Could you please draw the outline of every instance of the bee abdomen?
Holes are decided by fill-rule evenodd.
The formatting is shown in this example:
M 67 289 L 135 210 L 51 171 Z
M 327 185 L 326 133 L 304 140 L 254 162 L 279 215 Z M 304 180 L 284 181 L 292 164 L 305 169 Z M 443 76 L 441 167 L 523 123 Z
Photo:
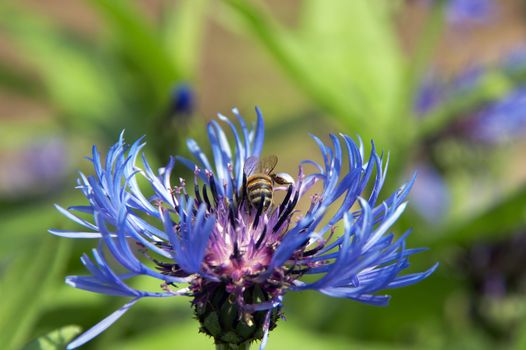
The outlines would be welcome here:
M 273 190 L 272 181 L 271 177 L 265 174 L 258 174 L 250 176 L 247 180 L 247 193 L 248 199 L 252 206 L 259 208 L 263 199 L 263 209 L 267 209 L 270 205 L 272 201 Z

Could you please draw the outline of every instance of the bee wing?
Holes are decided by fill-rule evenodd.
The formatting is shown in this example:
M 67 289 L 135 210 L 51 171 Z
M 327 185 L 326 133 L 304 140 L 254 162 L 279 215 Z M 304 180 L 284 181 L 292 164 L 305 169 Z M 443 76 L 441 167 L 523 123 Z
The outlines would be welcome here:
M 250 156 L 245 162 L 244 167 L 243 169 L 246 176 L 249 176 L 255 172 L 256 170 L 260 168 L 260 161 L 259 157 L 255 156 Z
M 273 171 L 278 161 L 278 157 L 275 155 L 270 155 L 266 157 L 262 159 L 261 158 L 260 165 L 261 169 L 260 170 L 262 173 L 269 174 Z

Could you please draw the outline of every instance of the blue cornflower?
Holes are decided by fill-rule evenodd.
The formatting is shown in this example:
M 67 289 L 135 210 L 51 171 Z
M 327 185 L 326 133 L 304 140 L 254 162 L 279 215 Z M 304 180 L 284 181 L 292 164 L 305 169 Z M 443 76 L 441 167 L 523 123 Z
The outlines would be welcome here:
M 265 346 L 269 331 L 275 326 L 280 313 L 283 295 L 288 291 L 316 290 L 329 296 L 347 298 L 373 305 L 387 305 L 390 295 L 376 294 L 380 290 L 411 285 L 424 279 L 436 269 L 437 264 L 424 272 L 400 275 L 408 266 L 408 257 L 423 249 L 405 249 L 407 232 L 397 239 L 389 230 L 406 208 L 405 201 L 414 179 L 379 203 L 378 196 L 384 182 L 387 166 L 376 152 L 373 144 L 370 156 L 366 161 L 361 140 L 358 145 L 347 135 L 331 136 L 329 145 L 314 137 L 324 159 L 321 163 L 309 160 L 299 163 L 296 177 L 285 174 L 269 174 L 268 178 L 275 180 L 273 192 L 283 192 L 282 199 L 267 206 L 261 186 L 253 186 L 249 194 L 247 180 L 252 181 L 246 168 L 261 156 L 264 135 L 262 114 L 257 110 L 257 125 L 250 129 L 235 108 L 236 124 L 221 114 L 219 118 L 232 133 L 233 144 L 217 121 L 211 121 L 207 128 L 212 154 L 211 160 L 193 139 L 186 142 L 194 160 L 174 156 L 165 167 L 154 173 L 143 154 L 141 168 L 136 163 L 144 143 L 141 139 L 126 147 L 122 136 L 109 151 L 104 162 L 95 146 L 91 158 L 96 173 L 91 176 L 79 175 L 78 187 L 89 201 L 89 205 L 71 207 L 67 210 L 56 206 L 64 215 L 86 228 L 87 232 L 51 230 L 54 234 L 67 237 L 98 239 L 98 248 L 80 258 L 91 275 L 66 277 L 66 282 L 74 287 L 102 294 L 130 297 L 131 301 L 69 344 L 68 349 L 76 348 L 104 331 L 142 297 L 190 296 L 203 333 L 213 336 L 217 344 L 240 348 L 257 339 L 262 339 L 261 348 Z M 125 281 L 141 274 L 161 281 L 160 291 L 145 291 L 130 287 Z M 177 161 L 195 173 L 189 184 L 182 178 L 173 186 L 171 173 Z M 139 187 L 138 178 L 145 178 L 154 195 L 147 198 Z M 76 216 L 75 211 L 92 217 L 92 221 Z M 307 283 L 301 277 L 312 276 Z
M 519 87 L 508 94 L 501 99 L 491 103 L 484 108 L 479 112 L 467 123 L 466 132 L 470 137 L 477 141 L 492 144 L 503 143 L 517 138 L 526 134 L 526 87 Z
M 419 3 L 429 6 L 438 5 L 445 2 L 445 16 L 448 23 L 455 26 L 460 26 L 472 23 L 484 23 L 491 19 L 498 5 L 495 0 L 423 0 Z
M 4 197 L 20 198 L 24 196 L 32 196 L 55 191 L 57 187 L 62 185 L 67 176 L 69 166 L 66 141 L 58 137 L 51 137 L 33 140 L 21 149 L 0 157 L 0 195 Z
M 416 165 L 418 176 L 412 191 L 412 204 L 414 209 L 429 223 L 436 224 L 440 223 L 446 216 L 450 206 L 451 198 L 450 190 L 444 178 L 435 167 L 426 162 L 422 162 Z
M 445 83 L 433 72 L 429 72 L 424 75 L 416 92 L 413 105 L 413 109 L 417 116 L 422 116 L 434 110 L 439 105 L 444 102 L 445 96 Z
M 440 106 L 448 103 L 470 92 L 479 86 L 486 73 L 486 68 L 479 66 L 471 66 L 452 78 L 446 79 L 432 70 L 424 75 L 417 90 L 413 105 L 413 109 L 417 116 L 423 116 L 436 110 Z
M 481 103 L 465 112 L 466 116 L 461 120 L 453 124 L 448 133 L 456 134 L 482 144 L 501 144 L 518 138 L 526 134 L 526 86 L 519 85 L 495 101 Z M 416 94 L 413 109 L 417 116 L 426 117 L 438 108 L 459 99 L 480 87 L 487 73 L 492 69 L 501 69 L 508 74 L 516 76 L 526 66 L 525 51 L 517 50 L 508 55 L 494 67 L 473 66 L 448 81 L 438 75 L 431 72 L 425 75 Z
M 449 0 L 447 6 L 447 15 L 448 21 L 454 24 L 462 24 L 468 22 L 483 22 L 487 21 L 495 10 L 496 4 L 494 0 Z

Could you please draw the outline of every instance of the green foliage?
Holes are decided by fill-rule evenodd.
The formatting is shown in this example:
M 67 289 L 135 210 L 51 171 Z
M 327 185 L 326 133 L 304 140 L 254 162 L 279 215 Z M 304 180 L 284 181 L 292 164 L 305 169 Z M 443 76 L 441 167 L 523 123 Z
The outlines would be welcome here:
M 163 24 L 161 28 L 161 39 L 169 57 L 174 64 L 178 68 L 180 76 L 183 81 L 192 81 L 197 73 L 200 59 L 198 54 L 201 50 L 203 33 L 205 29 L 204 15 L 208 5 L 208 0 L 196 0 L 192 1 L 181 1 L 176 5 L 169 3 L 164 5 L 163 14 Z
M 45 88 L 45 93 L 50 103 L 62 113 L 76 117 L 66 120 L 75 127 L 82 128 L 100 124 L 107 116 L 115 112 L 118 101 L 112 88 L 111 75 L 98 64 L 99 60 L 96 53 L 89 49 L 86 42 L 78 37 L 73 37 L 44 18 L 22 9 L 12 6 L 8 3 L 3 3 L 0 7 L 1 25 L 20 48 L 26 52 L 25 56 L 38 70 Z
M 11 2 L 0 3 L 0 27 L 8 33 L 10 39 L 23 55 L 24 60 L 36 70 L 43 84 L 30 82 L 29 74 L 24 68 L 8 67 L 0 61 L 0 86 L 12 93 L 27 97 L 50 106 L 65 128 L 92 138 L 101 134 L 112 141 L 125 126 L 129 137 L 136 138 L 146 133 L 154 135 L 161 129 L 170 131 L 174 134 L 184 132 L 184 128 L 175 128 L 169 119 L 171 115 L 167 113 L 173 88 L 180 82 L 191 83 L 197 78 L 196 70 L 199 62 L 202 36 L 208 1 L 182 1 L 166 7 L 160 22 L 156 23 L 142 13 L 139 7 L 127 1 L 86 0 L 86 4 L 97 14 L 103 25 L 101 32 L 94 37 L 70 30 L 33 11 Z M 159 157 L 166 158 L 163 149 L 178 147 L 173 137 L 168 139 L 164 137 L 154 143 Z
M 289 322 L 284 322 L 270 335 L 268 348 L 278 350 L 285 349 L 298 348 L 308 350 L 329 349 L 342 350 L 352 348 L 368 350 L 394 350 L 409 349 L 406 347 L 399 347 L 387 344 L 370 343 L 359 343 L 351 341 L 343 337 L 331 335 L 314 333 L 293 325 Z M 154 348 L 166 346 L 163 344 L 177 344 L 178 347 L 183 348 L 209 349 L 213 348 L 213 340 L 203 336 L 199 336 L 197 332 L 197 325 L 192 322 L 186 322 L 175 326 L 161 327 L 156 331 L 147 335 L 140 335 L 116 344 L 117 348 L 125 350 L 138 350 L 146 348 Z M 260 344 L 253 344 L 250 348 L 257 348 Z
M 5 349 L 15 349 L 25 342 L 52 292 L 61 281 L 68 256 L 71 242 L 59 241 L 52 237 L 43 237 L 32 241 L 39 248 L 35 250 L 18 250 L 16 257 L 4 257 L 3 264 L 9 263 L 1 275 L 0 286 L 3 295 L 0 301 L 0 348 Z
M 404 1 L 336 0 L 303 0 L 298 3 L 295 20 L 283 21 L 262 1 L 230 0 L 215 3 L 205 0 L 161 1 L 160 15 L 146 16 L 139 2 L 120 0 L 84 0 L 101 27 L 89 34 L 75 31 L 31 8 L 14 1 L 0 1 L 0 28 L 24 64 L 16 65 L 0 57 L 0 88 L 11 96 L 16 96 L 45 108 L 46 119 L 35 121 L 15 114 L 10 121 L 0 120 L 0 153 L 15 153 L 36 138 L 65 136 L 73 158 L 80 160 L 69 166 L 70 170 L 84 165 L 76 154 L 88 154 L 91 143 L 103 146 L 112 142 L 124 127 L 129 141 L 145 134 L 161 164 L 169 154 L 181 153 L 180 144 L 191 132 L 192 123 L 166 114 L 172 89 L 178 83 L 213 85 L 214 74 L 201 76 L 202 48 L 210 14 L 232 32 L 255 40 L 307 100 L 306 111 L 298 111 L 295 118 L 277 115 L 269 127 L 267 151 L 280 152 L 281 164 L 305 155 L 310 149 L 300 141 L 311 124 L 322 130 L 329 129 L 327 117 L 339 123 L 341 132 L 360 135 L 367 145 L 370 138 L 393 155 L 386 187 L 399 185 L 397 178 L 407 179 L 414 159 L 426 159 L 439 168 L 451 187 L 460 187 L 493 170 L 477 158 L 493 159 L 492 153 L 501 153 L 505 164 L 517 162 L 506 147 L 471 149 L 460 144 L 465 140 L 447 140 L 437 146 L 433 143 L 474 109 L 499 99 L 524 82 L 524 69 L 515 75 L 500 69 L 489 69 L 479 83 L 469 91 L 444 103 L 420 120 L 413 113 L 413 103 L 423 76 L 429 68 L 445 28 L 443 0 L 427 17 L 412 54 L 406 54 L 397 39 L 395 16 Z M 290 318 L 271 333 L 269 349 L 445 349 L 494 349 L 503 344 L 487 335 L 470 316 L 469 284 L 455 264 L 458 245 L 468 246 L 482 239 L 499 240 L 526 227 L 526 187 L 519 183 L 513 191 L 496 197 L 473 210 L 461 211 L 460 219 L 451 214 L 459 207 L 467 207 L 472 194 L 465 189 L 457 194 L 448 214 L 454 218 L 430 225 L 413 213 L 404 214 L 402 228 L 414 227 L 413 241 L 420 241 L 433 248 L 422 258 L 415 259 L 418 268 L 439 260 L 442 264 L 437 274 L 420 285 L 395 293 L 389 309 L 370 309 L 349 302 L 301 295 L 292 297 L 284 311 Z M 69 241 L 46 237 L 48 227 L 61 227 L 64 221 L 51 205 L 59 200 L 62 189 L 73 193 L 73 173 L 55 193 L 16 198 L 0 198 L 0 349 L 16 349 L 61 324 L 80 323 L 84 330 L 99 321 L 106 309 L 116 309 L 116 305 L 96 303 L 100 312 L 90 312 L 94 304 L 80 291 L 71 291 L 72 298 L 65 300 L 54 294 L 66 274 L 79 274 L 78 253 L 70 257 Z M 153 305 L 147 304 L 129 313 L 113 328 L 85 348 L 143 349 L 148 348 L 212 348 L 212 340 L 198 333 L 198 323 L 191 319 L 188 302 L 175 305 L 172 301 Z M 24 350 L 62 349 L 80 330 L 74 325 L 55 330 L 27 345 Z M 506 346 L 525 349 L 526 316 Z M 270 86 L 278 105 L 283 97 L 279 87 Z M 509 174 L 499 174 L 492 179 L 497 189 Z M 255 82 L 249 78 L 242 82 L 248 90 Z M 237 101 L 240 106 L 252 106 L 256 101 Z M 236 62 L 241 68 L 258 62 Z M 12 164 L 1 164 L 2 169 L 9 169 Z M 214 38 L 225 41 L 223 33 Z M 460 157 L 452 155 L 461 147 Z

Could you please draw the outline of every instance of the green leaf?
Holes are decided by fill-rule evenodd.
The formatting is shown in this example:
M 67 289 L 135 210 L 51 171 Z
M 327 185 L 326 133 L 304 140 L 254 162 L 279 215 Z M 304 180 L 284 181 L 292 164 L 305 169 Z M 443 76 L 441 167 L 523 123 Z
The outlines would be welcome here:
M 289 30 L 275 21 L 272 15 L 261 6 L 256 6 L 247 1 L 237 0 L 225 1 L 231 11 L 232 17 L 238 18 L 251 32 L 306 94 L 350 130 L 360 130 L 360 134 L 366 139 L 383 132 L 382 138 L 396 137 L 391 131 L 391 126 L 403 120 L 408 126 L 395 135 L 403 139 L 404 132 L 409 132 L 412 120 L 392 112 L 400 110 L 403 60 L 392 28 L 388 2 L 363 0 L 347 1 L 341 0 L 332 2 L 330 7 L 323 0 L 313 0 L 305 1 L 301 27 L 297 33 Z
M 205 28 L 207 11 L 209 3 L 209 0 L 184 0 L 174 4 L 168 3 L 165 12 L 164 25 L 162 29 L 162 37 L 164 45 L 171 60 L 181 73 L 180 79 L 187 81 L 194 79 L 196 74 L 200 56 L 203 33 Z
M 72 117 L 68 121 L 74 125 L 90 129 L 96 123 L 103 122 L 119 108 L 120 100 L 115 91 L 113 82 L 109 74 L 103 67 L 94 49 L 87 46 L 86 40 L 53 24 L 44 18 L 30 11 L 0 2 L 0 27 L 6 31 L 12 41 L 20 48 L 28 62 L 34 66 L 39 74 L 47 91 L 48 98 L 54 107 L 64 114 Z
M 305 0 L 303 7 L 303 15 L 299 35 L 309 54 L 307 57 L 312 57 L 318 62 L 311 62 L 316 74 L 327 75 L 341 87 L 351 87 L 356 90 L 363 99 L 367 109 L 375 118 L 380 118 L 379 122 L 392 117 L 398 103 L 398 93 L 401 82 L 402 57 L 392 28 L 388 2 L 382 1 L 349 1 L 341 0 L 333 1 L 329 7 L 326 1 L 320 0 Z
M 19 251 L 9 264 L 0 279 L 0 290 L 2 290 L 2 298 L 0 298 L 0 349 L 17 349 L 26 339 L 46 303 L 46 299 L 51 296 L 54 289 L 62 280 L 61 276 L 65 267 L 70 248 L 70 242 L 66 240 L 58 240 L 53 237 L 46 237 L 46 233 L 42 231 L 43 239 L 33 241 L 33 249 L 27 249 Z
M 410 58 L 405 69 L 406 73 L 406 89 L 404 98 L 406 102 L 405 112 L 414 118 L 413 113 L 414 100 L 419 92 L 422 77 L 424 76 L 431 65 L 431 61 L 434 56 L 443 32 L 445 20 L 445 11 L 446 1 L 441 1 L 434 4 L 431 14 L 426 19 L 421 32 L 418 37 L 414 52 Z
M 70 326 L 66 326 L 64 327 L 49 333 L 44 336 L 40 337 L 24 347 L 22 350 L 63 350 L 72 339 L 78 335 L 81 331 L 81 327 L 72 325 Z

